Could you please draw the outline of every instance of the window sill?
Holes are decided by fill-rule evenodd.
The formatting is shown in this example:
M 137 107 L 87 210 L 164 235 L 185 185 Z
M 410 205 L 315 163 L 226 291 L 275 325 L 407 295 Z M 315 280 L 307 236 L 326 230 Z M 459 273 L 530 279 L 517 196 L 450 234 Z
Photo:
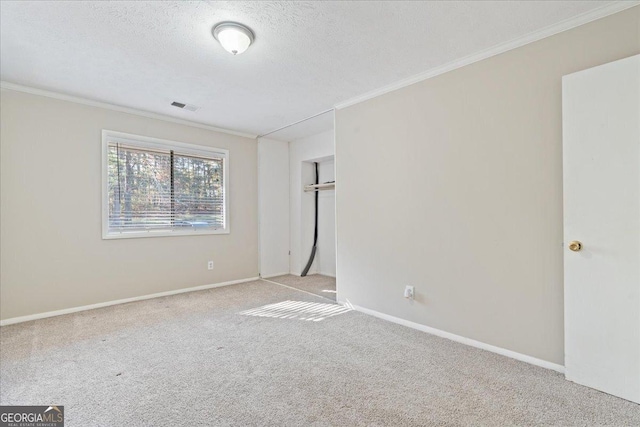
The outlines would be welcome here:
M 169 231 L 165 230 L 157 231 L 138 231 L 114 233 L 103 232 L 102 237 L 103 240 L 121 239 L 140 238 L 163 237 L 195 236 L 208 235 L 230 234 L 230 231 L 227 227 L 226 229 L 206 230 L 181 230 Z

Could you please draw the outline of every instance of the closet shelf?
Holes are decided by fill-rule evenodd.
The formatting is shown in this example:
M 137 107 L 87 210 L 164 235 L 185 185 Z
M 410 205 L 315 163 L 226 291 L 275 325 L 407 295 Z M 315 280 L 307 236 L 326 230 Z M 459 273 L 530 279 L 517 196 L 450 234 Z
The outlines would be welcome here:
M 307 192 L 326 190 L 330 190 L 335 188 L 335 182 L 330 182 L 332 183 L 317 184 L 305 185 L 304 187 L 304 191 Z

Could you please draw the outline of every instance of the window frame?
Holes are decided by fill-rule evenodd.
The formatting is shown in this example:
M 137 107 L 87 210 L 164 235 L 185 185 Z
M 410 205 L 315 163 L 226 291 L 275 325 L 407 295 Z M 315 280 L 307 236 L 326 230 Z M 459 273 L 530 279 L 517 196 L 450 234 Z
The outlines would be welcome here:
M 156 138 L 102 129 L 102 154 L 101 158 L 102 180 L 102 240 L 137 238 L 182 236 L 230 234 L 229 206 L 229 150 Z M 144 149 L 174 150 L 179 154 L 192 155 L 202 157 L 222 157 L 223 161 L 224 221 L 224 228 L 212 229 L 205 230 L 196 228 L 192 229 L 166 229 L 109 232 L 108 152 L 109 142 L 117 142 Z

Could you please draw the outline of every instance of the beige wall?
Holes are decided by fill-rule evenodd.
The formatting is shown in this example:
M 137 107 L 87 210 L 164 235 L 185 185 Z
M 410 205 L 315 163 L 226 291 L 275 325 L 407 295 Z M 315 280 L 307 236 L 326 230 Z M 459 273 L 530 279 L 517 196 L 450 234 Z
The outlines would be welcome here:
M 1 259 L 0 312 L 4 319 L 154 293 L 258 276 L 257 222 L 257 146 L 255 140 L 108 110 L 38 96 L 3 90 L 1 94 Z M 230 234 L 196 236 L 101 240 L 101 129 L 112 130 L 230 150 Z M 215 269 L 209 272 L 205 265 L 210 259 L 215 261 Z
M 357 305 L 555 363 L 563 364 L 563 291 L 561 75 L 640 53 L 640 6 L 632 9 L 338 111 L 336 115 L 338 297 Z M 403 299 L 403 287 L 409 284 L 416 286 L 416 302 Z

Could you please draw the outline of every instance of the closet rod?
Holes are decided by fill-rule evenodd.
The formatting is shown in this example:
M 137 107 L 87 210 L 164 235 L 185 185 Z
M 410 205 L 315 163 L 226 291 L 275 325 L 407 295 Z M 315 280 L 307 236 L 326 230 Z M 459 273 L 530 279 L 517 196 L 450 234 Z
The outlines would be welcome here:
M 334 189 L 335 187 L 335 182 L 330 182 L 332 183 L 317 184 L 305 185 L 304 187 L 304 191 L 306 192 L 317 191 Z

